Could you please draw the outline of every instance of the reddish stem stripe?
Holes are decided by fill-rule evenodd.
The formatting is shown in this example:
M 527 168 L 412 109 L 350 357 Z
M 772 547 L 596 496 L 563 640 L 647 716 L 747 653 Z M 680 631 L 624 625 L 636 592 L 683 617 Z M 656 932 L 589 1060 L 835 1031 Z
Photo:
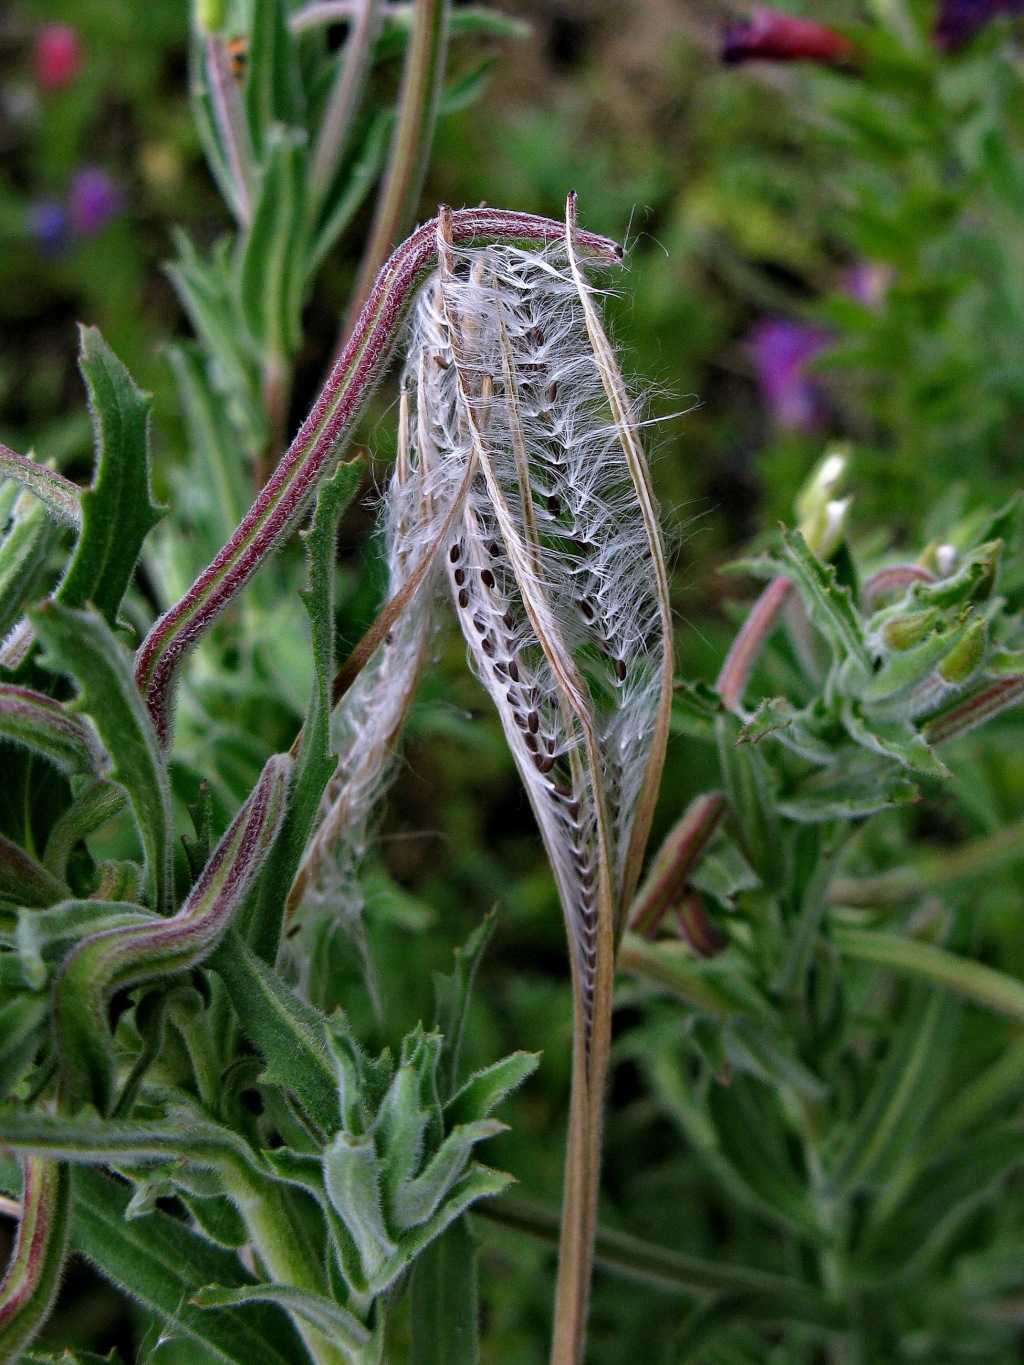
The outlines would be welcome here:
M 734 712 L 740 709 L 749 676 L 761 648 L 790 589 L 790 581 L 782 576 L 771 581 L 761 594 L 735 638 L 720 672 L 716 685 L 724 707 Z
M 416 290 L 437 262 L 435 219 L 416 230 L 391 256 L 379 274 L 354 331 L 310 413 L 273 474 L 225 546 L 177 603 L 159 618 L 140 647 L 136 663 L 136 681 L 150 708 L 158 732 L 165 743 L 169 734 L 168 700 L 173 676 L 185 653 L 250 577 L 302 513 L 333 456 L 337 454 L 387 367 Z M 535 215 L 482 208 L 461 210 L 450 214 L 452 243 L 465 247 L 504 244 L 534 248 L 562 241 L 563 225 Z M 619 247 L 609 239 L 581 231 L 577 245 L 595 263 L 613 264 L 622 259 Z

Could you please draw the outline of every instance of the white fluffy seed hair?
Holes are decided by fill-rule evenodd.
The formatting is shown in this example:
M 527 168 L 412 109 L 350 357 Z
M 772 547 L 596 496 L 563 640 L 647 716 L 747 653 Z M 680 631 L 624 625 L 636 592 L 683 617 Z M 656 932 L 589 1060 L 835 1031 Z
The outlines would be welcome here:
M 595 962 L 598 900 L 602 880 L 617 915 L 632 888 L 627 870 L 633 822 L 662 703 L 668 653 L 667 608 L 622 430 L 632 413 L 613 410 L 588 322 L 586 300 L 565 248 L 526 252 L 510 247 L 443 253 L 440 275 L 421 296 L 413 319 L 405 379 L 415 405 L 410 427 L 410 464 L 426 469 L 451 468 L 443 486 L 452 491 L 470 478 L 459 514 L 443 546 L 444 564 L 471 659 L 496 708 L 537 817 L 560 892 L 588 1011 Z
M 420 294 L 410 325 L 400 411 L 399 455 L 386 498 L 385 525 L 392 598 L 428 561 L 430 566 L 389 636 L 335 711 L 332 736 L 340 762 L 323 804 L 323 823 L 304 861 L 305 899 L 357 917 L 361 906 L 355 872 L 366 846 L 371 813 L 389 773 L 394 742 L 407 712 L 427 648 L 438 585 L 445 575 L 474 668 L 492 699 L 533 807 L 554 873 L 572 944 L 585 1021 L 591 1017 L 600 905 L 620 924 L 636 876 L 635 821 L 646 839 L 652 781 L 656 788 L 667 720 L 671 644 L 663 557 L 636 425 L 579 268 L 566 247 L 531 252 L 507 246 L 455 251 L 442 245 L 442 267 Z

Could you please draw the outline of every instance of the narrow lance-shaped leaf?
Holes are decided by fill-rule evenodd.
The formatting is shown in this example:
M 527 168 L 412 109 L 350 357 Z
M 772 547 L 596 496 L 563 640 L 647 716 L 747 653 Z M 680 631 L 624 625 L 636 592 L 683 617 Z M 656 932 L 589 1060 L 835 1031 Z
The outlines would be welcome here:
M 326 1134 L 333 1134 L 339 1127 L 338 1097 L 334 1069 L 330 1060 L 326 1023 L 322 1015 L 298 997 L 279 975 L 249 949 L 233 930 L 210 963 L 224 980 L 245 1034 L 268 1062 L 267 1081 L 289 1087 L 314 1123 Z
M 232 597 L 240 590 L 301 514 L 332 459 L 351 436 L 355 423 L 387 367 L 416 289 L 436 263 L 436 224 L 431 222 L 418 229 L 392 256 L 381 271 L 360 318 L 311 413 L 232 538 L 183 597 L 156 622 L 139 651 L 135 674 L 163 739 L 169 732 L 168 700 L 173 674 L 181 659 Z M 535 246 L 560 239 L 561 228 L 550 220 L 508 211 L 472 209 L 451 214 L 453 239 L 461 244 L 506 241 Z M 607 239 L 580 232 L 577 246 L 587 258 L 611 264 L 619 260 L 619 248 Z
M 38 1332 L 49 1314 L 59 1287 L 68 1235 L 70 1200 L 70 1180 L 67 1168 L 44 1156 L 28 1155 L 24 1158 L 20 1218 L 13 1254 L 0 1288 L 0 1359 L 13 1362 Z
M 203 1309 L 257 1302 L 276 1303 L 319 1329 L 354 1360 L 364 1359 L 363 1353 L 372 1341 L 371 1334 L 355 1315 L 327 1298 L 288 1285 L 256 1284 L 234 1288 L 211 1285 L 200 1289 L 190 1301 Z
M 67 774 L 94 774 L 100 771 L 106 759 L 105 753 L 95 734 L 87 724 L 68 713 L 59 702 L 29 689 L 0 682 L 0 734 L 5 740 L 19 744 L 45 757 Z
M 338 519 L 356 491 L 363 470 L 361 461 L 340 465 L 331 479 L 320 490 L 310 528 L 305 535 L 309 562 L 307 587 L 301 594 L 311 625 L 314 669 L 314 683 L 298 749 L 288 808 L 280 831 L 252 897 L 252 906 L 244 912 L 244 932 L 247 941 L 264 961 L 273 962 L 278 953 L 285 902 L 317 817 L 321 798 L 337 764 L 330 743 L 331 682 L 334 674 L 335 588 L 335 556 Z
M 477 1274 L 477 1240 L 470 1228 L 468 1219 L 464 1216 L 453 1222 L 448 1229 L 419 1255 L 413 1265 L 410 1288 L 412 1341 L 410 1359 L 411 1365 L 477 1365 L 479 1360 Z
M 145 538 L 165 512 L 153 502 L 150 487 L 148 428 L 151 397 L 138 389 L 124 366 L 108 347 L 96 328 L 82 327 L 80 334 L 80 368 L 87 387 L 96 449 L 96 469 L 92 487 L 81 494 L 82 531 L 69 565 L 55 595 L 67 607 L 81 607 L 91 601 L 113 627 Z
M 294 354 L 300 342 L 300 320 L 304 267 L 306 219 L 305 176 L 306 158 L 304 140 L 298 132 L 277 127 L 268 132 L 252 222 L 246 237 L 239 270 L 240 296 L 246 322 L 262 355 L 279 364 Z
M 119 814 L 128 803 L 127 793 L 121 785 L 103 778 L 98 778 L 82 789 L 71 804 L 52 826 L 44 851 L 43 864 L 54 876 L 61 878 L 65 876 L 68 860 L 76 844 L 82 839 Z M 97 893 L 107 895 L 98 888 Z
M 0 478 L 8 478 L 34 494 L 46 508 L 51 517 L 77 530 L 81 525 L 82 518 L 81 503 L 81 490 L 69 480 L 31 459 L 16 453 L 0 442 Z
M 216 1312 L 202 1310 L 189 1303 L 193 1295 L 212 1281 L 224 1286 L 241 1286 L 254 1280 L 235 1254 L 221 1249 L 168 1214 L 156 1211 L 129 1221 L 124 1216 L 131 1193 L 125 1185 L 97 1171 L 79 1168 L 74 1171 L 74 1211 L 71 1236 L 72 1248 L 87 1257 L 105 1277 L 156 1316 L 169 1336 L 191 1344 L 221 1365 L 295 1365 L 307 1359 L 300 1341 L 284 1313 L 272 1307 L 225 1305 Z
M 231 917 L 259 871 L 282 819 L 292 762 L 286 755 L 270 758 L 254 790 L 225 833 L 180 911 L 170 918 L 151 925 L 108 930 L 84 941 L 68 958 L 56 983 L 54 1015 L 56 1036 L 69 1093 L 81 1099 L 92 1099 L 103 1113 L 113 1104 L 114 1060 L 107 1016 L 107 1002 L 116 990 L 187 969 L 203 961 L 226 931 Z
M 0 834 L 0 899 L 19 905 L 33 907 L 46 907 L 66 898 L 69 894 L 68 887 L 28 853 L 4 836 Z
M 33 610 L 31 620 L 48 650 L 47 666 L 72 678 L 79 687 L 78 708 L 90 717 L 104 743 L 113 765 L 111 776 L 127 790 L 146 857 L 146 889 L 151 904 L 163 913 L 169 908 L 171 867 L 170 858 L 171 821 L 170 798 L 165 762 L 150 718 L 135 686 L 127 660 L 108 624 L 91 608 L 78 611 L 53 600 Z
M 15 503 L 9 526 L 0 543 L 0 666 L 14 669 L 31 646 L 32 636 L 23 619 L 18 623 L 27 604 L 36 598 L 45 579 L 51 553 L 60 539 L 60 525 L 49 516 L 43 504 L 32 493 L 22 492 Z

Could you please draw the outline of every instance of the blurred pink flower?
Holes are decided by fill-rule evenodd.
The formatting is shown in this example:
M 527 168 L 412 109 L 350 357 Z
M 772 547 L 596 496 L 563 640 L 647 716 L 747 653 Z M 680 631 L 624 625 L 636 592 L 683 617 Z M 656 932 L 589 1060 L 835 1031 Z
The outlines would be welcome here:
M 1024 0 L 941 0 L 934 30 L 935 43 L 944 51 L 954 51 L 963 45 L 983 26 L 1000 15 L 1024 12 Z
M 736 64 L 754 59 L 778 61 L 810 61 L 825 65 L 842 66 L 850 64 L 855 54 L 854 46 L 846 36 L 823 24 L 795 17 L 769 7 L 759 6 L 752 10 L 750 18 L 731 24 L 724 32 L 721 51 L 722 60 L 728 64 Z
M 44 24 L 36 31 L 32 49 L 32 67 L 36 80 L 41 87 L 48 90 L 56 90 L 74 82 L 82 63 L 82 48 L 77 30 L 68 24 L 60 23 Z
M 72 180 L 69 199 L 69 217 L 72 230 L 78 237 L 90 237 L 100 232 L 123 209 L 124 197 L 121 188 L 101 167 L 87 166 L 77 171 Z
M 821 423 L 822 407 L 816 385 L 806 371 L 807 364 L 829 344 L 830 336 L 821 329 L 795 320 L 780 318 L 764 318 L 754 325 L 746 343 L 763 399 L 777 426 L 790 431 L 811 431 Z

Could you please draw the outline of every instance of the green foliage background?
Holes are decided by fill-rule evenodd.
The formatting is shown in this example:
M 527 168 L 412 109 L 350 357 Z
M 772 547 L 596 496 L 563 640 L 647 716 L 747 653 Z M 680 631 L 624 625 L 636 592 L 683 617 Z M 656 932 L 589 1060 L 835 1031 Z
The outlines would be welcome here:
M 754 587 L 717 571 L 749 541 L 766 543 L 830 436 L 853 444 L 852 541 L 865 555 L 891 545 L 911 553 L 979 507 L 997 507 L 1024 477 L 1024 34 L 1001 20 L 948 58 L 928 45 L 929 4 L 806 5 L 857 33 L 867 55 L 864 75 L 795 67 L 722 68 L 715 57 L 723 11 L 712 3 L 532 3 L 516 9 L 533 27 L 521 41 L 475 39 L 455 51 L 463 68 L 497 55 L 485 95 L 441 121 L 422 206 L 487 202 L 560 216 L 566 189 L 577 188 L 585 225 L 629 241 L 627 264 L 609 308 L 648 417 L 654 475 L 676 557 L 673 586 L 681 677 L 712 683 Z M 185 438 L 164 350 L 188 328 L 163 272 L 177 224 L 208 245 L 227 221 L 204 166 L 185 98 L 186 14 L 178 0 L 68 0 L 49 6 L 22 1 L 4 18 L 0 174 L 0 437 L 84 482 L 91 463 L 90 429 L 75 363 L 75 320 L 98 326 L 141 387 L 153 390 L 157 501 L 175 500 L 189 518 Z M 441 638 L 409 722 L 401 768 L 366 875 L 368 940 L 385 1014 L 375 1015 L 358 954 L 339 946 L 332 989 L 366 1047 L 394 1044 L 431 1012 L 431 979 L 493 904 L 499 924 L 481 969 L 464 1046 L 471 1068 L 518 1049 L 544 1052 L 543 1065 L 509 1105 L 511 1133 L 493 1142 L 492 1160 L 553 1206 L 559 1197 L 569 1058 L 570 1004 L 563 932 L 555 894 L 501 734 L 451 632 Z M 861 1032 L 841 1067 L 853 1092 L 880 1066 L 928 1042 L 889 1157 L 900 1180 L 899 1160 L 987 1065 L 1010 1057 L 984 1111 L 1005 1141 L 969 1191 L 951 1191 L 929 1228 L 951 1219 L 943 1250 L 905 1290 L 862 1290 L 874 1306 L 857 1356 L 825 1353 L 817 1332 L 747 1325 L 717 1337 L 687 1299 L 598 1270 L 592 1315 L 594 1364 L 630 1361 L 1018 1361 L 1024 1265 L 1019 1126 L 1024 1110 L 1024 1024 L 878 983 L 853 1002 Z M 827 1279 L 831 1229 L 803 1227 L 807 1150 L 797 1150 L 771 1070 L 728 1083 L 729 1049 L 715 1020 L 627 983 L 618 1019 L 608 1130 L 603 1222 L 685 1253 L 802 1273 L 815 1245 Z M 253 594 L 255 647 L 222 676 L 200 679 L 183 719 L 174 793 L 179 815 L 201 776 L 211 781 L 219 829 L 302 716 L 310 678 L 305 622 L 297 596 L 271 606 Z M 1018 820 L 1024 800 L 1024 750 L 1014 715 L 947 756 L 955 780 L 917 806 L 875 818 L 846 870 L 855 876 L 921 860 Z M 488 1226 L 481 1261 L 485 1361 L 530 1365 L 545 1359 L 552 1263 L 550 1248 Z M 1024 976 L 1023 876 L 1014 853 L 979 876 L 924 885 L 913 908 L 944 915 L 953 945 L 1014 977 Z M 820 325 L 833 340 L 813 365 L 824 417 L 812 433 L 781 430 L 758 390 L 745 338 L 767 314 Z M 94 238 L 49 257 L 26 230 L 27 205 L 64 189 L 76 165 L 101 161 L 125 188 L 127 210 Z M 43 1343 L 100 1349 L 153 1338 L 154 1324 L 77 1265 Z M 332 255 L 307 313 L 288 428 L 302 417 L 326 367 L 358 259 L 358 230 Z M 342 643 L 353 644 L 372 617 L 382 586 L 370 508 L 365 500 L 342 523 L 339 590 Z M 80 29 L 86 57 L 74 86 L 28 100 L 27 46 L 34 24 L 59 17 Z M 683 724 L 672 740 L 655 842 L 694 796 L 720 783 L 715 749 Z M 381 479 L 394 448 L 393 390 L 383 391 L 363 424 L 372 477 Z M 795 1028 L 802 1066 L 827 1069 L 848 1021 L 828 1021 L 825 981 L 817 1030 Z M 944 1308 L 952 1284 L 965 1300 L 980 1286 L 1006 1299 L 1006 1318 L 969 1325 Z M 880 268 L 886 286 L 869 306 L 848 297 L 844 272 L 863 261 Z M 719 1139 L 708 1155 L 688 1089 L 710 1079 Z M 761 690 L 776 687 L 790 662 L 781 653 L 765 660 Z M 280 571 L 299 588 L 302 559 L 294 553 Z M 866 1205 L 856 1196 L 842 1214 L 856 1221 Z M 744 1149 L 749 1132 L 765 1136 L 759 1154 Z M 128 613 L 146 613 L 146 582 Z M 186 1361 L 171 1344 L 152 1358 Z

